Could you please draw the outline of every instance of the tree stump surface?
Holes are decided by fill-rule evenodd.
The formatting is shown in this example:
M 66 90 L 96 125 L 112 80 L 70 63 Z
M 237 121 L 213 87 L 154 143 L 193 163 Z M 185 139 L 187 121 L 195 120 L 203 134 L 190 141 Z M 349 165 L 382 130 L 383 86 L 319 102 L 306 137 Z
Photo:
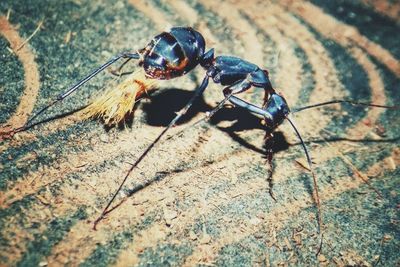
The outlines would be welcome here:
M 158 83 L 158 89 L 137 104 L 133 117 L 122 127 L 105 127 L 100 120 L 81 120 L 78 110 L 107 89 L 121 82 L 107 70 L 64 101 L 51 108 L 41 119 L 58 117 L 0 143 L 0 266 L 110 266 L 216 265 L 220 266 L 333 265 L 399 265 L 399 245 L 400 111 L 338 104 L 295 113 L 293 117 L 311 155 L 318 182 L 322 210 L 324 239 L 320 256 L 315 256 L 319 242 L 316 205 L 313 196 L 314 188 L 303 150 L 288 122 L 276 129 L 273 183 L 274 200 L 269 193 L 268 170 L 263 143 L 264 134 L 259 118 L 238 108 L 226 107 L 218 112 L 211 121 L 188 129 L 180 136 L 162 140 L 132 174 L 114 204 L 118 206 L 93 230 L 93 221 L 98 217 L 132 163 L 186 103 L 205 74 L 200 66 L 187 76 Z M 215 55 L 235 55 L 268 69 L 274 88 L 283 94 L 292 108 L 342 98 L 388 105 L 400 104 L 400 48 L 398 34 L 400 30 L 400 5 L 394 1 L 292 1 L 190 0 L 165 1 L 161 0 L 91 1 L 86 0 L 36 1 L 0 1 L 0 118 L 1 128 L 20 126 L 50 100 L 117 53 L 142 48 L 156 35 L 172 26 L 192 26 L 204 35 L 208 48 L 215 48 Z M 198 120 L 223 98 L 222 86 L 211 84 L 187 115 L 169 134 L 173 135 Z M 262 105 L 263 91 L 255 89 L 241 95 L 247 100 Z M 133 61 L 124 67 L 128 72 L 141 68 Z

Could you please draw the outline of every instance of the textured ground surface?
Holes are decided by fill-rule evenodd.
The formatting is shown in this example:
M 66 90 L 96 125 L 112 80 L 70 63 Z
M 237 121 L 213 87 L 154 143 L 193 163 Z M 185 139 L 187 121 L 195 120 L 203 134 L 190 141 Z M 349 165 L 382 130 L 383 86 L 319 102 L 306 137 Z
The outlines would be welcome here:
M 47 117 L 64 114 L 61 118 L 30 130 L 0 144 L 0 265 L 38 266 L 51 265 L 91 266 L 114 265 L 259 265 L 314 264 L 351 265 L 399 265 L 399 239 L 400 111 L 361 108 L 339 105 L 296 114 L 296 121 L 311 152 L 319 181 L 324 221 L 325 239 L 321 255 L 316 259 L 315 253 L 318 242 L 315 205 L 312 196 L 313 185 L 308 171 L 302 166 L 304 155 L 290 127 L 286 123 L 278 129 L 273 188 L 277 202 L 268 194 L 267 171 L 263 147 L 263 134 L 257 118 L 239 109 L 223 109 L 211 123 L 187 131 L 182 137 L 162 142 L 130 177 L 124 191 L 132 196 L 118 198 L 124 202 L 92 231 L 92 223 L 108 200 L 132 161 L 149 144 L 187 100 L 203 75 L 200 68 L 187 77 L 160 84 L 160 90 L 137 106 L 134 120 L 125 128 L 106 129 L 100 121 L 82 121 L 77 113 L 65 114 L 86 104 L 98 92 L 116 83 L 109 73 L 104 73 L 75 95 L 47 113 Z M 36 1 L 0 1 L 0 123 L 15 126 L 23 124 L 32 113 L 89 71 L 120 51 L 141 48 L 156 34 L 172 25 L 191 25 L 203 33 L 209 47 L 215 47 L 217 55 L 228 54 L 239 56 L 268 68 L 275 88 L 283 93 L 292 107 L 344 97 L 390 104 L 400 103 L 400 85 L 399 5 L 392 1 L 342 1 L 278 2 L 225 0 L 218 4 L 213 0 L 90 1 L 86 0 Z M 188 125 L 216 104 L 222 97 L 221 88 L 212 84 L 190 114 L 172 133 Z M 262 92 L 255 91 L 244 95 L 250 101 L 261 104 Z M 33 33 L 42 20 L 44 24 L 28 43 L 18 50 L 22 42 Z M 382 199 L 360 179 L 368 179 L 382 195 Z

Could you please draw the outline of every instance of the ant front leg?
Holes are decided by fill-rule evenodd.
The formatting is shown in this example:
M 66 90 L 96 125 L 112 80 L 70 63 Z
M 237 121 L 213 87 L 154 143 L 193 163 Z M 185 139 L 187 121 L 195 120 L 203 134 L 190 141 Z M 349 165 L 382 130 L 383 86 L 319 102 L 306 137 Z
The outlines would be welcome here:
M 269 186 L 269 192 L 272 198 L 277 201 L 275 196 L 272 190 L 273 184 L 273 172 L 274 168 L 273 163 L 273 157 L 274 137 L 272 131 L 274 129 L 267 126 L 267 130 L 266 132 L 264 146 L 266 150 L 267 161 L 269 166 L 268 175 L 267 179 Z M 264 109 L 256 106 L 245 101 L 235 96 L 231 95 L 229 99 L 231 103 L 232 103 L 236 106 L 242 107 L 250 112 L 263 116 L 265 118 L 270 118 L 271 114 Z M 229 95 L 227 94 L 232 94 L 232 91 L 224 90 L 224 94 Z M 247 87 L 243 90 L 238 90 L 238 92 L 242 92 L 248 89 Z
M 121 71 L 126 64 L 133 59 L 141 59 L 141 53 L 142 52 L 138 51 L 135 53 L 127 53 L 129 52 L 122 53 L 122 58 L 126 58 L 126 59 L 118 68 L 113 70 L 114 69 L 110 70 L 110 73 L 114 75 L 119 77 L 125 74 L 129 74 L 132 72 L 121 73 Z
M 137 53 L 134 53 L 124 52 L 120 54 L 111 59 L 104 64 L 98 68 L 81 80 L 76 83 L 76 84 L 66 91 L 61 94 L 57 97 L 57 101 L 61 101 L 79 88 L 84 84 L 90 80 L 109 66 L 116 62 L 118 60 L 122 58 L 127 58 L 128 60 L 133 59 L 139 59 L 140 55 Z
M 121 72 L 123 68 L 132 58 L 130 58 L 126 59 L 117 69 L 111 69 L 110 72 L 112 75 L 120 77 L 125 74 L 129 74 L 133 72 L 129 72 L 121 73 Z
M 272 198 L 275 201 L 277 201 L 275 196 L 273 192 L 273 178 L 274 166 L 272 160 L 273 162 L 273 156 L 274 150 L 273 152 L 274 142 L 274 137 L 272 132 L 268 129 L 265 135 L 264 140 L 264 146 L 266 150 L 266 154 L 267 160 L 269 166 L 268 175 L 267 179 L 269 188 L 269 193 Z

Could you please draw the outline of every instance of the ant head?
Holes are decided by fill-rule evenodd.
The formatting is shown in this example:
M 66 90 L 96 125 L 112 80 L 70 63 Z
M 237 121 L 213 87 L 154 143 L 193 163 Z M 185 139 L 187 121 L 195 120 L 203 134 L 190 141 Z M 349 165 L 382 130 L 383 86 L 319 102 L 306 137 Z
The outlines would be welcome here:
M 279 126 L 287 117 L 290 112 L 290 110 L 286 101 L 283 96 L 280 95 L 276 93 L 272 93 L 263 108 L 265 112 L 264 123 L 267 127 L 273 129 Z

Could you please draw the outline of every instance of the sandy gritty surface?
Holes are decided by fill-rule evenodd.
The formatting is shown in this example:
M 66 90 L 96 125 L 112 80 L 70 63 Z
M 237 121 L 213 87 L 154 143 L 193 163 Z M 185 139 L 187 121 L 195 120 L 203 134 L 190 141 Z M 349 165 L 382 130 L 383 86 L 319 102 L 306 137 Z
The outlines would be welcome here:
M 63 266 L 208 265 L 244 266 L 309 265 L 394 265 L 399 263 L 399 208 L 400 121 L 399 110 L 368 109 L 346 105 L 335 105 L 294 114 L 294 118 L 310 152 L 317 176 L 322 210 L 324 239 L 321 254 L 315 258 L 319 240 L 312 180 L 301 147 L 289 124 L 285 123 L 275 132 L 273 188 L 276 201 L 269 195 L 268 170 L 263 143 L 264 134 L 258 117 L 228 106 L 217 113 L 211 121 L 188 129 L 180 136 L 162 140 L 132 174 L 116 202 L 117 207 L 93 231 L 92 226 L 132 163 L 188 101 L 194 88 L 200 84 L 204 71 L 199 67 L 185 77 L 158 83 L 158 89 L 136 106 L 134 114 L 122 127 L 105 127 L 100 120 L 83 120 L 79 109 L 107 88 L 117 87 L 119 80 L 106 71 L 70 98 L 50 110 L 43 118 L 58 117 L 0 143 L 0 266 Z M 338 1 L 334 6 L 326 1 L 256 1 L 226 0 L 219 3 L 210 0 L 168 1 L 161 0 L 91 1 L 42 1 L 31 7 L 20 0 L 0 2 L 0 51 L 1 55 L 0 100 L 0 132 L 21 125 L 48 101 L 116 53 L 129 49 L 141 49 L 156 34 L 174 25 L 190 25 L 204 34 L 208 48 L 214 47 L 216 55 L 236 55 L 269 70 L 274 87 L 284 95 L 291 107 L 344 98 L 391 105 L 400 103 L 400 47 L 396 36 L 400 29 L 398 17 L 400 5 L 389 1 Z M 222 88 L 211 83 L 204 95 L 170 134 L 174 134 L 194 123 L 223 98 Z M 246 100 L 261 105 L 264 92 L 255 89 L 242 95 Z M 25 45 L 21 46 L 42 20 L 44 24 Z M 140 68 L 133 62 L 124 68 L 132 70 Z

